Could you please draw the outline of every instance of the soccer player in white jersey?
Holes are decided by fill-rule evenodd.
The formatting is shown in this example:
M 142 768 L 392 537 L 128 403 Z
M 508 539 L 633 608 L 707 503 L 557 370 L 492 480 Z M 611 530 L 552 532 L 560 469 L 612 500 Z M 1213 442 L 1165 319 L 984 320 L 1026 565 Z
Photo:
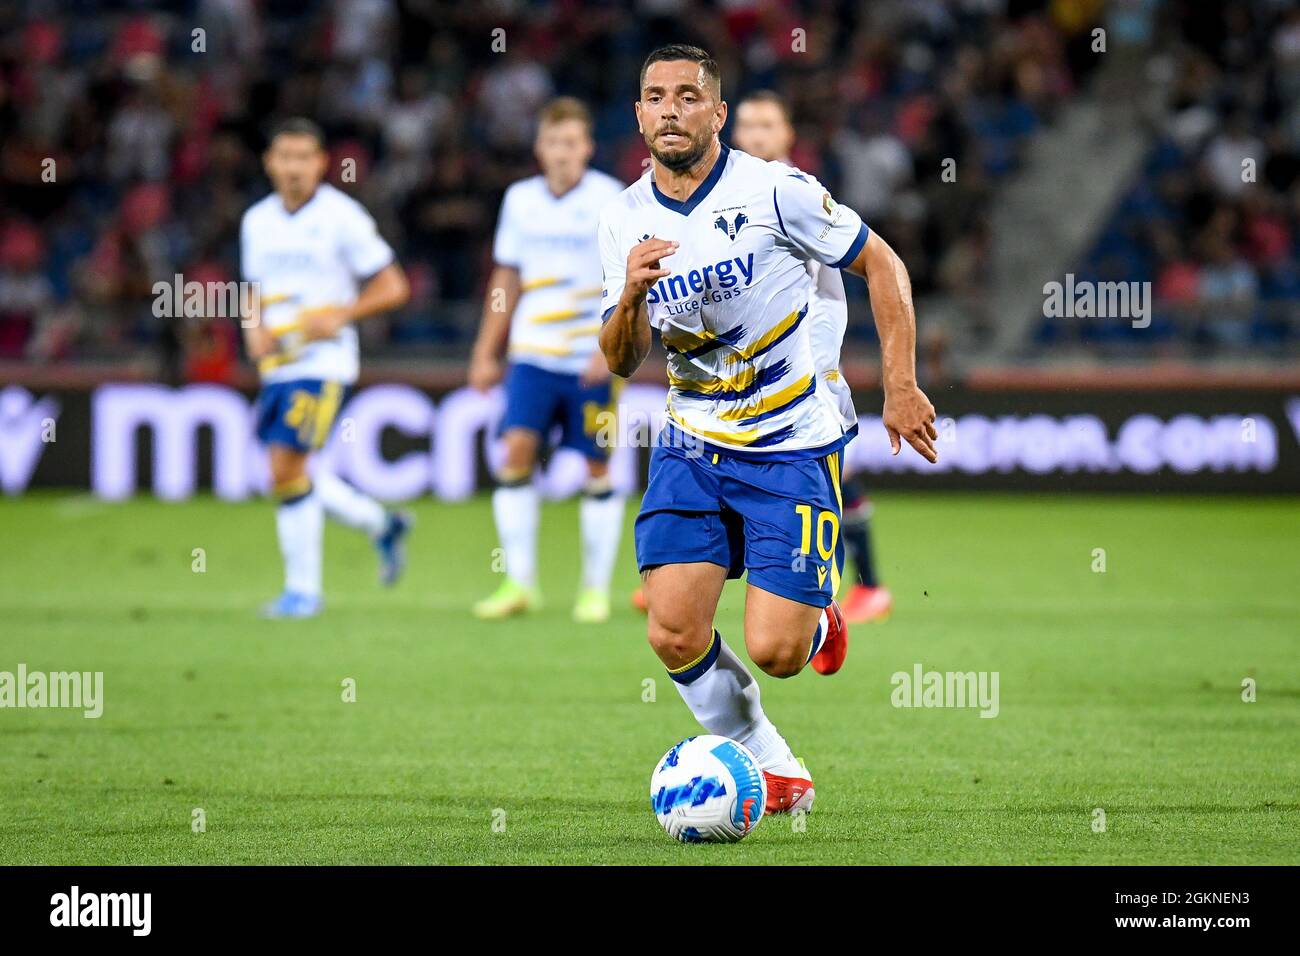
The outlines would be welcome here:
M 839 270 L 828 268 L 813 259 L 806 263 L 815 285 L 809 316 L 809 335 L 821 381 L 835 399 L 846 429 L 855 429 L 857 420 L 850 390 L 839 369 L 840 355 L 849 314 L 843 279 Z M 892 609 L 892 594 L 877 578 L 871 538 L 870 518 L 873 507 L 860 477 L 846 471 L 842 476 L 843 511 L 841 533 L 854 567 L 855 581 L 841 603 L 847 623 L 885 619 Z M 761 159 L 789 164 L 796 135 L 787 105 L 779 95 L 769 90 L 748 94 L 736 108 L 733 141 L 736 147 Z
M 636 117 L 652 157 L 651 169 L 601 212 L 600 239 L 604 276 L 600 345 L 615 375 L 629 376 L 647 356 L 656 327 L 668 353 L 668 423 L 651 455 L 649 482 L 636 523 L 636 550 L 647 598 L 649 640 L 696 718 L 709 732 L 736 739 L 752 750 L 766 774 L 769 812 L 811 809 L 814 793 L 811 777 L 764 712 L 754 676 L 712 625 L 725 579 L 747 574 L 744 642 L 752 662 L 773 677 L 793 677 L 809 662 L 822 675 L 837 672 L 847 653 L 847 630 L 834 599 L 841 557 L 839 481 L 840 451 L 849 436 L 834 398 L 821 382 L 806 322 L 814 289 L 806 264 L 811 259 L 867 279 L 881 346 L 885 397 L 882 419 L 896 454 L 905 440 L 929 461 L 936 461 L 934 409 L 915 381 L 915 323 L 906 268 L 889 246 L 854 214 L 799 171 L 725 147 L 718 139 L 727 117 L 717 65 L 702 49 L 676 44 L 652 52 L 642 67 Z
M 406 277 L 372 218 L 360 204 L 324 181 L 328 160 L 322 133 L 314 122 L 297 117 L 275 127 L 263 163 L 275 191 L 246 210 L 240 229 L 242 279 L 257 284 L 253 321 L 244 329 L 248 357 L 257 363 L 262 385 L 256 404 L 256 434 L 268 450 L 274 496 L 278 499 L 276 524 L 285 573 L 284 592 L 263 610 L 267 617 L 312 617 L 322 609 L 322 533 L 325 514 L 370 535 L 380 557 L 380 583 L 393 584 L 402 570 L 409 516 L 385 510 L 378 502 L 321 468 L 309 475 L 309 454 L 325 443 L 346 390 L 358 376 L 358 337 L 353 322 L 400 307 L 410 296 Z
M 505 378 L 506 406 L 500 426 L 506 457 L 493 496 L 493 511 L 505 560 L 505 577 L 494 593 L 474 606 L 475 615 L 485 619 L 500 619 L 538 607 L 537 542 L 541 498 L 532 476 L 539 454 L 557 428 L 559 446 L 574 449 L 587 459 L 588 476 L 579 509 L 583 580 L 572 614 L 579 622 L 596 623 L 608 621 L 610 583 L 622 529 L 624 501 L 611 487 L 608 462 L 614 396 L 610 372 L 597 344 L 602 273 L 595 229 L 600 209 L 623 189 L 623 183 L 587 166 L 594 151 L 590 113 L 582 103 L 566 96 L 546 105 L 541 114 L 534 150 L 542 173 L 511 185 L 504 196 L 495 237 L 493 270 L 469 373 L 470 385 L 485 391 Z
M 840 355 L 848 318 L 848 305 L 841 273 L 811 258 L 806 264 L 813 281 L 813 291 L 806 323 L 821 388 L 825 388 L 833 399 L 846 434 L 856 434 L 857 419 L 850 390 L 840 371 Z M 883 619 L 889 615 L 893 597 L 876 579 L 870 536 L 871 505 L 861 482 L 848 473 L 842 475 L 842 516 L 841 535 L 853 564 L 856 580 L 842 602 L 843 616 L 848 623 Z M 739 149 L 764 160 L 788 164 L 796 135 L 785 103 L 779 95 L 767 90 L 749 94 L 736 106 L 733 143 Z M 638 588 L 631 599 L 634 606 L 645 612 L 644 588 Z M 815 184 L 816 178 L 804 173 Z

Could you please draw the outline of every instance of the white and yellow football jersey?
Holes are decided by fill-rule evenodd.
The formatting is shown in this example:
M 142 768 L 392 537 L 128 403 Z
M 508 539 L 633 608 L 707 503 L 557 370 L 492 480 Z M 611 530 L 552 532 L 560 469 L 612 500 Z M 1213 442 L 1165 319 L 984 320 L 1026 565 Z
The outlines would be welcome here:
M 602 211 L 600 239 L 604 276 L 602 316 L 607 318 L 622 295 L 628 250 L 648 237 L 678 241 L 678 250 L 661 264 L 673 273 L 657 281 L 646 297 L 648 316 L 668 352 L 669 416 L 684 432 L 727 449 L 772 458 L 822 454 L 841 443 L 854 422 L 846 418 L 842 397 L 826 384 L 826 373 L 838 367 L 839 317 L 831 316 L 815 348 L 811 329 L 820 305 L 814 300 L 822 275 L 813 276 L 807 263 L 838 270 L 854 260 L 867 240 L 868 228 L 851 208 L 837 204 L 819 182 L 780 162 L 767 162 L 725 146 L 712 172 L 689 199 L 681 203 L 658 192 L 651 169 Z
M 557 373 L 580 374 L 597 348 L 600 325 L 601 265 L 596 230 L 600 209 L 624 188 L 622 182 L 590 168 L 573 188 L 558 198 L 551 192 L 543 176 L 537 175 L 511 185 L 504 196 L 492 252 L 496 263 L 518 269 L 523 291 L 511 321 L 508 354 L 511 361 L 528 363 Z
M 264 383 L 302 379 L 328 380 L 348 384 L 357 380 L 359 362 L 357 331 L 348 324 L 333 338 L 304 342 L 300 331 L 303 312 L 352 304 L 362 284 L 394 261 L 394 252 L 378 231 L 374 220 L 360 203 L 327 183 L 321 183 L 309 201 L 292 213 L 286 210 L 278 194 L 272 193 L 247 209 L 241 223 L 241 271 L 244 281 L 259 283 L 262 322 L 279 340 L 282 351 L 258 365 Z

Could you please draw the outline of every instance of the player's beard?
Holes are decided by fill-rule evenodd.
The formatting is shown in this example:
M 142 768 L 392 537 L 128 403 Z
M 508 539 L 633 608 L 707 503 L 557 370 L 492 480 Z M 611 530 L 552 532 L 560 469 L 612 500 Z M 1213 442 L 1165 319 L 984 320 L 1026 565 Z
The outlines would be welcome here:
M 689 145 L 682 149 L 670 152 L 658 149 L 655 144 L 659 133 L 664 131 L 658 131 L 644 138 L 651 154 L 658 163 L 675 173 L 685 172 L 697 165 L 708 151 L 713 135 L 712 130 L 706 127 L 696 136 L 692 136 L 680 128 L 675 128 L 670 131 L 688 136 Z

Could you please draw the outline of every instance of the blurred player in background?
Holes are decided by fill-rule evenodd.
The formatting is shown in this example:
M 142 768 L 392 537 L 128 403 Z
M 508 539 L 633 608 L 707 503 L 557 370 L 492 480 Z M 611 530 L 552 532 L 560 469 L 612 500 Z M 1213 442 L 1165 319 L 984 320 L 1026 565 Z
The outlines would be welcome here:
M 560 445 L 586 456 L 589 476 L 581 500 L 582 584 L 572 613 L 577 621 L 595 623 L 608 620 L 610 582 L 622 529 L 624 502 L 610 484 L 607 448 L 598 439 L 613 413 L 612 377 L 597 344 L 602 274 L 595 228 L 601 207 L 623 189 L 623 183 L 587 166 L 594 151 L 590 112 L 575 98 L 559 98 L 543 109 L 534 148 L 542 173 L 511 185 L 503 199 L 494 242 L 494 267 L 469 370 L 470 385 L 485 391 L 504 379 L 507 405 L 500 425 L 506 455 L 493 496 L 494 517 L 505 557 L 506 577 L 494 593 L 474 606 L 476 617 L 500 619 L 540 606 L 536 551 L 541 497 L 532 477 L 540 453 L 557 427 Z
M 246 210 L 241 225 L 241 270 L 244 281 L 259 283 L 254 319 L 244 331 L 249 358 L 256 362 L 263 386 L 256 403 L 256 434 L 268 450 L 277 510 L 277 532 L 285 570 L 284 592 L 263 610 L 267 617 L 311 617 L 322 609 L 322 539 L 324 514 L 370 535 L 379 554 L 381 583 L 394 584 L 403 567 L 403 541 L 410 528 L 410 517 L 385 508 L 324 468 L 308 475 L 309 454 L 324 445 L 347 388 L 358 376 L 358 337 L 353 322 L 403 306 L 409 296 L 408 282 L 389 245 L 379 236 L 374 220 L 359 203 L 323 181 L 329 161 L 321 129 L 309 119 L 291 119 L 275 127 L 263 163 L 275 191 Z
M 856 428 L 857 420 L 850 390 L 839 369 L 840 355 L 848 318 L 848 306 L 841 272 L 810 259 L 806 264 L 814 284 L 809 319 L 809 335 L 820 378 L 836 402 L 846 432 Z M 855 569 L 856 580 L 841 604 L 845 619 L 852 623 L 886 618 L 892 606 L 892 595 L 877 581 L 872 554 L 870 527 L 871 504 L 860 477 L 844 475 L 843 480 L 843 509 L 841 534 Z M 762 91 L 747 96 L 737 107 L 733 137 L 734 146 L 764 160 L 775 160 L 790 165 L 795 133 L 787 105 L 777 93 Z

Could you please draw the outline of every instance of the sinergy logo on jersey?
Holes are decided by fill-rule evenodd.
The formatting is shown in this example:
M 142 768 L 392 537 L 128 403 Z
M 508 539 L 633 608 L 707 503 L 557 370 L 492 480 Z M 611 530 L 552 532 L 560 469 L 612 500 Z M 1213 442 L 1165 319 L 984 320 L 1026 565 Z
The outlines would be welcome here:
M 741 294 L 753 281 L 754 255 L 751 251 L 743 258 L 737 256 L 681 274 L 671 275 L 659 280 L 647 293 L 647 304 L 667 304 L 666 314 L 677 315 L 699 310 L 704 302 L 721 302 Z M 678 305 L 672 304 L 688 298 L 692 300 Z

